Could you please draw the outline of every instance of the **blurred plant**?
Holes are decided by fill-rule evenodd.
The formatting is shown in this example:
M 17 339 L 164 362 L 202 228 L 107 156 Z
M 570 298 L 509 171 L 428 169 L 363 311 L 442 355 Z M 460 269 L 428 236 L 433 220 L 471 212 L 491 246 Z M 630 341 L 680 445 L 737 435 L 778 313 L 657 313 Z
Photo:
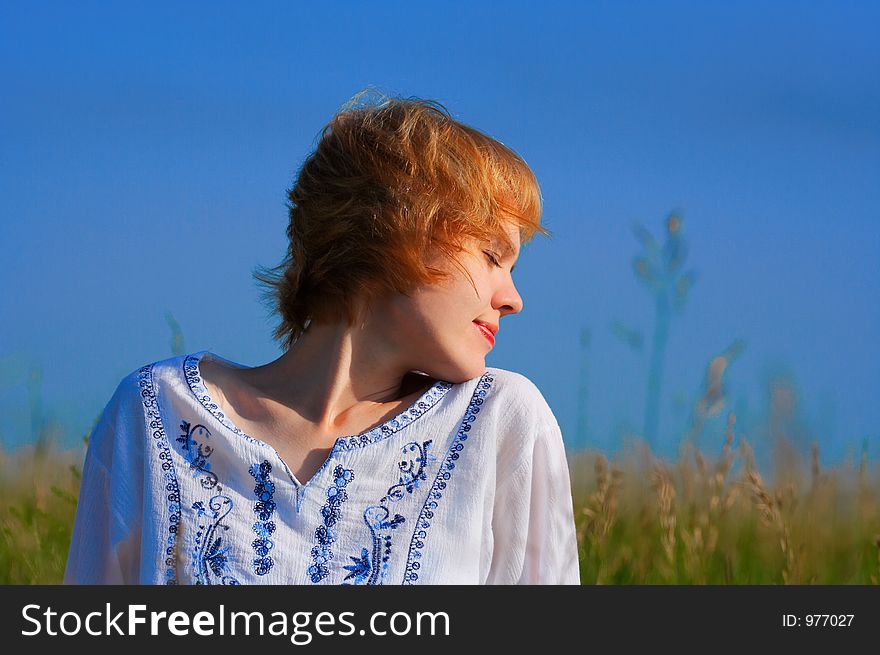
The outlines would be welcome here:
M 580 339 L 580 359 L 577 426 L 575 448 L 583 447 L 589 442 L 588 427 L 588 406 L 589 384 L 589 350 L 591 342 L 591 328 L 582 328 Z
M 27 356 L 21 352 L 13 352 L 0 357 L 0 393 L 19 387 L 27 377 L 30 366 Z M 7 436 L 5 427 L 0 421 L 0 444 L 5 443 Z
M 634 351 L 640 352 L 643 344 L 643 337 L 641 331 L 636 328 L 630 328 L 617 319 L 611 323 L 610 328 L 611 333 Z
M 69 548 L 81 477 L 81 464 L 83 452 L 79 449 L 61 450 L 58 446 L 52 432 L 42 431 L 32 445 L 21 446 L 11 453 L 0 450 L 0 562 L 0 584 L 59 584 L 62 580 Z
M 643 226 L 636 224 L 634 232 L 644 251 L 633 259 L 633 269 L 638 280 L 647 286 L 654 297 L 655 305 L 655 327 L 651 350 L 644 423 L 644 436 L 650 447 L 656 450 L 659 425 L 659 404 L 661 393 L 663 366 L 672 312 L 682 313 L 689 290 L 697 279 L 694 271 L 679 273 L 687 255 L 687 244 L 682 235 L 683 220 L 675 211 L 666 218 L 666 240 L 661 249 L 654 237 Z
M 689 429 L 684 439 L 685 442 L 697 443 L 705 421 L 718 415 L 725 407 L 727 399 L 722 377 L 729 366 L 741 353 L 745 347 L 745 342 L 741 339 L 737 339 L 721 353 L 712 358 L 708 366 L 704 380 L 702 393 L 693 410 Z
M 601 563 L 607 559 L 607 543 L 615 521 L 618 494 L 624 471 L 612 467 L 610 471 L 608 464 L 602 454 L 597 454 L 594 463 L 594 475 L 596 490 L 592 492 L 583 504 L 578 518 L 580 523 L 576 530 L 579 547 L 579 557 L 583 559 L 592 555 Z M 601 584 L 605 582 L 601 565 L 596 576 L 596 584 Z
M 38 450 L 43 447 L 45 438 L 45 433 L 43 429 L 44 423 L 41 388 L 42 382 L 42 367 L 40 362 L 33 362 L 29 369 L 26 381 L 30 411 L 32 440 L 37 446 Z
M 170 311 L 166 310 L 165 315 L 165 319 L 172 331 L 171 346 L 171 351 L 174 356 L 183 354 L 184 350 L 184 339 L 182 331 L 179 324 Z

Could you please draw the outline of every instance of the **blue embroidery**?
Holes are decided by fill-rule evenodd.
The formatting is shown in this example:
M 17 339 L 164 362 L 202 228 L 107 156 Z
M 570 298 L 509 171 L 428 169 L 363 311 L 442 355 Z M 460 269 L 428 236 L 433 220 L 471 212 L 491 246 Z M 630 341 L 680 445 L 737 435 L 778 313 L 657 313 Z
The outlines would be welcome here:
M 353 584 L 377 585 L 382 582 L 388 569 L 392 542 L 391 534 L 378 534 L 382 530 L 393 530 L 405 522 L 405 518 L 398 513 L 389 521 L 390 511 L 386 505 L 400 500 L 407 493 L 412 494 L 419 486 L 419 482 L 427 480 L 425 470 L 428 463 L 437 459 L 429 453 L 433 440 L 428 440 L 420 444 L 411 441 L 402 448 L 403 453 L 412 452 L 416 453 L 416 457 L 402 460 L 398 465 L 401 472 L 398 483 L 392 486 L 380 500 L 378 505 L 369 506 L 364 512 L 363 517 L 372 537 L 372 552 L 363 546 L 360 557 L 350 556 L 353 564 L 342 567 L 350 572 L 343 580 L 354 579 Z
M 183 449 L 186 460 L 190 465 L 193 477 L 198 477 L 200 473 L 204 474 L 200 481 L 203 488 L 210 489 L 216 486 L 218 482 L 217 475 L 210 470 L 210 465 L 207 460 L 213 452 L 212 446 L 196 440 L 196 437 L 209 439 L 211 435 L 210 431 L 204 426 L 200 424 L 193 426 L 187 421 L 182 421 L 179 428 L 184 432 L 177 439 Z
M 276 507 L 273 497 L 275 489 L 274 483 L 268 478 L 272 468 L 267 459 L 260 464 L 252 465 L 249 472 L 257 480 L 253 491 L 257 498 L 253 510 L 260 519 L 254 523 L 252 528 L 258 537 L 251 543 L 256 555 L 253 561 L 254 572 L 258 575 L 266 575 L 274 565 L 274 559 L 268 554 L 274 545 L 270 538 L 277 526 L 270 519 Z
M 334 482 L 327 491 L 327 502 L 321 509 L 323 524 L 315 530 L 315 538 L 318 544 L 312 548 L 311 552 L 313 563 L 307 570 L 312 583 L 318 583 L 329 575 L 329 562 L 333 557 L 331 547 L 337 536 L 335 526 L 339 520 L 341 504 L 347 500 L 347 494 L 345 488 L 354 478 L 353 470 L 337 465 L 334 470 Z
M 177 585 L 176 556 L 176 538 L 181 517 L 180 492 L 172 461 L 172 456 L 161 419 L 152 375 L 153 363 L 138 369 L 138 383 L 150 435 L 155 444 L 164 478 L 168 513 L 168 533 L 165 543 L 165 583 L 171 585 Z
M 421 416 L 441 399 L 454 384 L 443 380 L 435 382 L 416 404 L 397 417 L 363 434 L 348 437 L 340 438 L 334 446 L 334 450 L 352 450 L 386 438 L 408 425 Z
M 228 572 L 230 546 L 223 544 L 223 536 L 217 536 L 219 528 L 225 532 L 229 527 L 221 522 L 232 510 L 233 504 L 231 498 L 223 493 L 223 487 L 219 484 L 217 475 L 211 471 L 208 458 L 214 452 L 211 446 L 201 442 L 201 438 L 209 439 L 211 435 L 209 430 L 201 424 L 193 426 L 183 419 L 179 428 L 184 432 L 175 440 L 180 444 L 194 478 L 201 474 L 200 485 L 206 489 L 214 489 L 217 493 L 208 502 L 209 509 L 205 509 L 203 500 L 192 503 L 192 509 L 196 511 L 196 518 L 200 522 L 195 537 L 192 556 L 193 575 L 197 585 L 212 585 L 212 578 L 218 578 L 222 584 L 231 585 L 239 584 L 238 580 Z M 209 519 L 208 525 L 201 521 L 203 516 Z
M 479 381 L 457 434 L 451 445 L 443 466 L 441 466 L 431 490 L 429 492 L 421 513 L 411 540 L 403 584 L 414 584 L 419 578 L 420 561 L 425 539 L 439 501 L 455 467 L 455 463 L 459 458 L 470 431 L 486 395 L 495 379 L 488 370 Z
M 424 414 L 440 400 L 454 384 L 439 379 L 420 399 L 415 405 L 396 418 L 363 434 L 349 437 L 343 437 L 337 440 L 332 449 L 327 461 L 331 460 L 337 451 L 352 450 L 386 438 L 390 436 Z M 198 362 L 210 351 L 201 351 L 185 357 L 183 368 L 183 374 L 193 394 L 203 407 L 228 429 L 242 438 L 263 448 L 269 449 L 278 457 L 277 451 L 267 444 L 250 436 L 235 425 L 212 399 L 201 378 Z M 279 455 L 279 458 L 290 481 L 297 486 L 297 512 L 301 501 L 301 487 Z
M 228 583 L 237 583 L 226 571 L 230 546 L 224 546 L 221 531 L 229 530 L 221 521 L 232 509 L 232 499 L 219 493 L 221 488 L 208 460 L 212 452 L 209 431 L 201 425 L 195 427 L 182 423 L 181 427 L 186 434 L 178 439 L 195 477 L 202 473 L 201 485 L 206 489 L 213 488 L 218 492 L 209 502 L 210 512 L 201 503 L 192 505 L 212 522 L 202 526 L 196 548 L 200 575 L 209 584 L 210 573 Z M 364 519 L 373 537 L 372 554 L 364 547 L 360 558 L 351 557 L 355 564 L 348 577 L 375 584 L 385 576 L 391 547 L 391 536 L 387 532 L 395 529 L 405 521 L 398 513 L 393 516 L 385 505 L 413 493 L 426 478 L 424 469 L 426 462 L 436 458 L 427 454 L 430 440 L 420 449 L 416 443 L 407 444 L 420 453 L 414 460 L 401 462 L 399 482 L 388 489 L 385 497 L 364 511 Z M 307 569 L 310 580 L 316 584 L 329 575 L 329 563 L 333 558 L 332 545 L 337 539 L 336 525 L 340 519 L 340 508 L 347 498 L 345 487 L 355 477 L 352 470 L 337 466 L 334 472 L 334 484 L 327 490 L 327 502 L 321 509 L 323 522 L 315 531 L 316 545 L 311 549 L 312 563 Z M 271 538 L 277 528 L 271 517 L 276 505 L 273 500 L 274 484 L 268 479 L 269 461 L 264 459 L 267 471 L 250 470 L 256 481 L 255 493 L 258 499 L 253 509 L 260 519 L 252 525 L 256 538 L 252 543 L 256 556 L 252 561 L 256 575 L 266 575 L 275 565 L 270 553 L 274 545 Z M 437 380 L 415 405 L 393 419 L 363 434 L 338 439 L 322 469 L 329 464 L 338 451 L 355 449 L 387 438 L 408 425 L 431 409 L 455 385 Z M 273 452 L 297 490 L 296 508 L 298 512 L 304 487 L 296 480 L 275 449 L 265 443 L 246 434 L 231 422 L 210 396 L 201 378 L 199 363 L 209 350 L 184 357 L 183 370 L 186 381 L 198 402 L 223 425 L 238 436 Z M 176 496 L 177 509 L 172 514 L 169 541 L 171 546 L 180 520 L 179 492 L 172 468 L 165 477 L 170 480 L 167 488 Z M 174 560 L 169 557 L 165 562 L 173 568 Z M 211 532 L 211 539 L 201 533 Z M 171 460 L 170 452 L 163 459 Z M 175 575 L 171 567 L 169 576 Z
M 219 528 L 225 531 L 229 529 L 222 521 L 234 507 L 230 496 L 219 494 L 212 497 L 209 502 L 209 509 L 205 509 L 202 501 L 193 502 L 192 508 L 197 511 L 197 518 L 200 522 L 195 538 L 195 543 L 192 559 L 195 581 L 197 585 L 212 585 L 212 577 L 220 579 L 222 585 L 238 585 L 239 581 L 228 573 L 229 564 L 231 559 L 229 555 L 230 546 L 224 545 L 222 532 L 218 535 Z M 207 517 L 208 524 L 201 522 L 202 517 Z
M 401 472 L 398 483 L 391 487 L 380 502 L 384 502 L 388 498 L 395 502 L 404 496 L 404 491 L 412 494 L 414 489 L 418 489 L 420 481 L 426 481 L 426 467 L 429 461 L 435 461 L 436 457 L 428 453 L 432 444 L 432 440 L 427 440 L 420 445 L 412 441 L 401 449 L 406 455 L 407 451 L 417 453 L 417 457 L 400 461 L 398 465 Z
M 350 572 L 343 580 L 354 578 L 354 584 L 363 584 L 374 585 L 379 584 L 379 579 L 384 577 L 388 567 L 388 561 L 390 556 L 392 538 L 390 534 L 380 535 L 376 532 L 380 530 L 393 530 L 405 522 L 405 518 L 399 514 L 395 514 L 394 519 L 388 520 L 390 513 L 388 507 L 380 506 L 369 506 L 364 513 L 364 520 L 373 538 L 372 558 L 366 547 L 362 548 L 360 558 L 349 556 L 354 564 L 342 567 Z M 381 570 L 378 568 L 381 560 Z M 343 581 L 343 585 L 349 584 Z

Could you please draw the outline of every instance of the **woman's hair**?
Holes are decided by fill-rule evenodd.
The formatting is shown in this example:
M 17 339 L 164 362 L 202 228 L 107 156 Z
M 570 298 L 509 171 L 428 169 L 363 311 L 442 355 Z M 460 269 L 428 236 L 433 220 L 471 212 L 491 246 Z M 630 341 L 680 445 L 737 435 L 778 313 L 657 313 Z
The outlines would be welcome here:
M 292 188 L 287 191 L 289 212 L 288 251 L 281 264 L 273 268 L 258 267 L 253 276 L 267 287 L 264 297 L 281 319 L 273 336 L 289 348 L 310 324 L 346 320 L 349 326 L 355 325 L 370 302 L 390 293 L 407 293 L 417 286 L 439 282 L 448 274 L 428 265 L 437 256 L 446 257 L 472 280 L 456 257 L 470 239 L 483 243 L 496 238 L 513 250 L 504 228 L 511 221 L 519 227 L 521 243 L 526 244 L 538 231 L 548 237 L 550 232 L 540 225 L 542 199 L 536 178 L 522 158 L 499 141 L 453 119 L 446 108 L 432 100 L 391 98 L 381 94 L 372 102 L 368 100 L 369 89 L 351 98 L 322 130 L 316 149 L 304 160 Z

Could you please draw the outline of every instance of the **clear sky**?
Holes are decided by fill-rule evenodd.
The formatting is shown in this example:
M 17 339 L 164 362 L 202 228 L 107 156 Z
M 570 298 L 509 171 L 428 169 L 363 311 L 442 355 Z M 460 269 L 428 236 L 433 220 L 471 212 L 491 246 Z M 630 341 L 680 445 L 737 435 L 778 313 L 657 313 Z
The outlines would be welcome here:
M 143 364 L 172 355 L 168 311 L 183 329 L 185 352 L 209 349 L 243 364 L 260 365 L 281 354 L 250 273 L 256 265 L 275 265 L 285 252 L 285 192 L 323 125 L 351 95 L 371 84 L 390 94 L 438 99 L 459 119 L 482 129 L 517 150 L 534 169 L 542 186 L 549 237 L 526 245 L 514 275 L 525 304 L 522 315 L 507 318 L 487 364 L 521 372 L 537 383 L 556 414 L 568 444 L 616 450 L 623 429 L 641 430 L 654 317 L 652 296 L 633 274 L 637 222 L 660 238 L 667 213 L 680 210 L 689 249 L 685 269 L 698 273 L 683 313 L 671 322 L 660 404 L 662 444 L 671 448 L 685 429 L 711 359 L 740 339 L 746 346 L 725 373 L 726 408 L 738 410 L 738 429 L 757 440 L 768 413 L 768 387 L 776 375 L 789 380 L 795 395 L 794 418 L 809 428 L 826 460 L 840 459 L 870 437 L 872 457 L 880 456 L 880 346 L 880 6 L 875 2 L 565 2 L 445 3 L 4 2 L 0 6 L 0 190 L 4 202 L 0 258 L 0 441 L 6 447 L 30 440 L 36 426 L 53 423 L 68 444 L 85 434 L 123 376 Z M 587 366 L 586 433 L 576 432 L 581 362 Z M 643 333 L 643 349 L 628 347 L 611 329 L 615 322 Z M 590 329 L 589 351 L 581 352 L 580 331 Z

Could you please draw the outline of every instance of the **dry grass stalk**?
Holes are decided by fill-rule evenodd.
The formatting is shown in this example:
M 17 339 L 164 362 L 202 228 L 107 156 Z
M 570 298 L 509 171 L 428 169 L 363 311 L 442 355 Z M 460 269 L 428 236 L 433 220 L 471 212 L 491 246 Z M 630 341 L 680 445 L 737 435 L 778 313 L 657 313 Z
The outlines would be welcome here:
M 738 495 L 738 487 L 734 484 L 726 491 L 727 477 L 732 467 L 734 456 L 731 446 L 734 438 L 735 412 L 728 413 L 726 436 L 721 456 L 715 464 L 711 476 L 706 476 L 707 493 L 700 496 L 700 506 L 696 514 L 698 523 L 690 530 L 683 528 L 681 532 L 681 539 L 685 546 L 688 568 L 691 579 L 698 583 L 706 583 L 707 559 L 715 552 L 718 542 L 720 525 L 726 513 L 733 505 Z M 705 476 L 706 467 L 702 457 L 697 457 L 698 466 Z M 708 497 L 708 504 L 704 506 L 702 499 Z
M 670 574 L 675 570 L 675 545 L 676 541 L 675 534 L 676 520 L 674 503 L 675 499 L 675 491 L 670 477 L 663 465 L 657 462 L 654 467 L 652 474 L 652 485 L 655 491 L 658 502 L 659 514 L 659 521 L 661 528 L 661 542 Z
M 820 482 L 821 471 L 818 445 L 814 440 L 811 445 L 811 480 L 812 488 L 816 490 Z
M 578 532 L 578 538 L 581 542 L 587 532 L 598 544 L 604 544 L 615 520 L 617 505 L 618 492 L 623 472 L 615 468 L 609 472 L 609 467 L 603 455 L 598 454 L 595 461 L 595 472 L 597 489 L 590 496 L 586 507 L 582 508 L 582 513 L 588 517 Z
M 777 530 L 779 537 L 779 544 L 785 559 L 782 575 L 783 583 L 790 584 L 793 580 L 795 568 L 795 559 L 791 544 L 790 530 L 783 516 L 783 506 L 784 498 L 781 494 L 771 495 L 767 489 L 760 474 L 753 468 L 748 468 L 745 473 L 746 477 L 746 485 L 750 488 L 756 509 L 758 510 L 761 521 L 765 526 Z
M 714 550 L 718 539 L 718 528 L 713 519 L 713 508 L 719 503 L 714 497 L 714 490 L 717 484 L 717 469 L 710 474 L 706 460 L 699 450 L 694 450 L 694 456 L 699 482 L 699 492 L 695 495 L 685 494 L 682 505 L 691 509 L 683 515 L 691 518 L 687 523 L 683 523 L 680 529 L 680 536 L 684 549 L 684 563 L 690 580 L 697 583 L 705 583 L 705 554 Z M 680 468 L 683 474 L 689 467 Z M 705 500 L 708 496 L 709 500 L 708 506 Z
M 605 553 L 607 541 L 616 518 L 619 490 L 623 473 L 617 468 L 610 469 L 602 454 L 597 454 L 594 465 L 596 482 L 596 489 L 588 498 L 586 505 L 580 513 L 587 518 L 577 530 L 578 543 L 598 560 L 598 569 L 595 583 L 603 585 L 609 565 Z
M 734 436 L 734 428 L 736 417 L 734 412 L 730 412 L 728 416 L 726 435 L 721 456 L 716 465 L 710 500 L 710 511 L 715 512 L 718 517 L 725 515 L 733 505 L 738 495 L 738 486 L 732 485 L 722 499 L 727 477 L 732 467 L 735 456 L 732 447 Z
M 695 459 L 701 482 L 705 484 L 708 478 L 707 471 L 707 466 L 704 458 L 702 454 L 699 450 L 695 450 Z

